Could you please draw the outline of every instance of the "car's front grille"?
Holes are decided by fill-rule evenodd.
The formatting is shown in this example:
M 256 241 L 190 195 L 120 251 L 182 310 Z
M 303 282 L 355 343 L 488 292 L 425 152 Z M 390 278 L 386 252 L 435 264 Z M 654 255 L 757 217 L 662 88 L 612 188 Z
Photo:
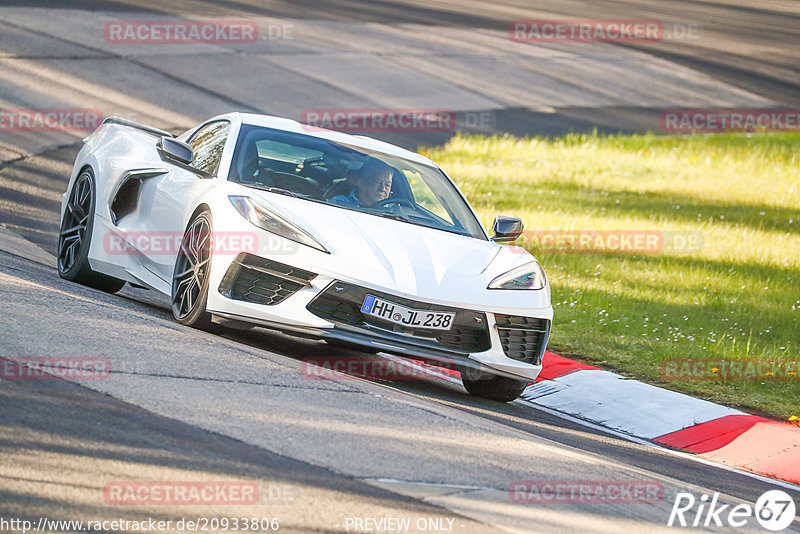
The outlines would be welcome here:
M 219 288 L 220 293 L 231 299 L 266 305 L 275 305 L 283 301 L 307 285 L 317 274 L 274 261 L 248 254 L 242 253 L 233 262 L 224 276 Z
M 548 339 L 550 327 L 550 321 L 546 319 L 499 314 L 495 314 L 496 323 L 502 347 L 506 355 L 510 358 L 535 365 L 541 365 Z
M 321 293 L 310 302 L 307 309 L 316 315 L 333 323 L 359 327 L 374 327 L 398 334 L 469 352 L 481 352 L 489 349 L 491 345 L 486 317 L 483 312 L 474 311 L 416 301 L 338 281 L 334 281 Z M 447 331 L 410 327 L 387 322 L 362 312 L 361 307 L 368 294 L 417 310 L 430 310 L 456 313 L 452 328 Z

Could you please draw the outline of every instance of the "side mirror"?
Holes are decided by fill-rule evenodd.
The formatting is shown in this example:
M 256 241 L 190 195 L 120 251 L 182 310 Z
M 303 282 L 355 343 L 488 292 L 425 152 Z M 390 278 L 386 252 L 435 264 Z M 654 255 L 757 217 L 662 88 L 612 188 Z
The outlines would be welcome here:
M 516 217 L 504 216 L 501 215 L 496 217 L 493 223 L 493 230 L 494 234 L 492 240 L 499 243 L 508 242 L 512 242 L 515 240 L 522 234 L 524 227 L 522 220 Z
M 185 143 L 169 137 L 163 136 L 157 144 L 157 149 L 160 155 L 163 160 L 188 165 L 192 164 L 193 158 L 193 150 L 191 146 Z

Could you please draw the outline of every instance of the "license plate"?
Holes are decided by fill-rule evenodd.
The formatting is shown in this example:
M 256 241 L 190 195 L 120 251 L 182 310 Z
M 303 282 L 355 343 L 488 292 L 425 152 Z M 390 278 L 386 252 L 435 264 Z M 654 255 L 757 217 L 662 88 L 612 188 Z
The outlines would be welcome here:
M 450 330 L 454 321 L 455 313 L 449 312 L 441 312 L 426 310 L 415 310 L 371 295 L 367 295 L 360 311 L 392 323 L 418 328 L 437 330 Z

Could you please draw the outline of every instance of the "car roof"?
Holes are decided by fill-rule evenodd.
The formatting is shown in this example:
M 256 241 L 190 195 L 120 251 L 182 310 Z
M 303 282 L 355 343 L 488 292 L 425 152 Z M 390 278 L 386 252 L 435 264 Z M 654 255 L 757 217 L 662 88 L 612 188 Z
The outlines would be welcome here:
M 215 117 L 206 122 L 219 119 L 239 120 L 245 124 L 272 128 L 312 136 L 355 147 L 384 153 L 436 168 L 439 168 L 434 162 L 422 155 L 383 141 L 360 135 L 355 135 L 304 124 L 292 119 L 268 115 L 236 112 Z

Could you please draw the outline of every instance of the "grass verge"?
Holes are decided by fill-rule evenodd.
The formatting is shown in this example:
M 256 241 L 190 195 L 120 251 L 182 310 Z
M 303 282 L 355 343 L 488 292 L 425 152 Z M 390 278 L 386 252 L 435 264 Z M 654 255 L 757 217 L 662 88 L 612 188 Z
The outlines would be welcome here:
M 545 267 L 551 283 L 555 315 L 550 348 L 652 383 L 748 411 L 786 420 L 800 411 L 800 177 L 800 134 L 727 134 L 683 137 L 573 135 L 554 139 L 457 136 L 443 146 L 421 151 L 441 165 L 463 190 L 488 228 L 496 214 L 520 216 L 531 233 L 517 243 L 529 249 Z M 601 232 L 603 247 L 580 253 L 554 248 L 556 241 L 544 242 L 548 232 Z M 657 251 L 621 252 L 610 248 L 609 236 L 629 232 L 660 235 L 664 246 Z M 682 358 L 709 362 L 702 372 L 685 366 Z M 732 374 L 744 379 L 724 378 L 729 365 L 743 365 Z

